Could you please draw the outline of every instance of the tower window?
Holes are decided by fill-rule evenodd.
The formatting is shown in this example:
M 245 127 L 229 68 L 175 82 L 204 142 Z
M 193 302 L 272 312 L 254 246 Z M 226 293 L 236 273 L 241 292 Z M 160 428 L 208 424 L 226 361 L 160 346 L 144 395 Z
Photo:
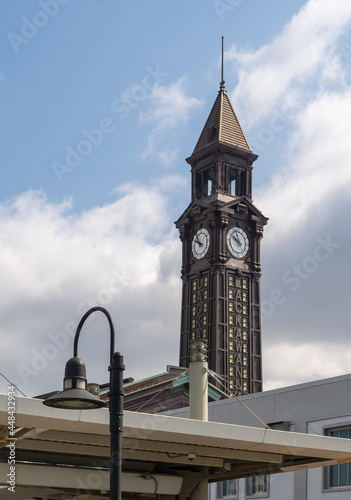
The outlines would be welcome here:
M 199 199 L 210 195 L 212 191 L 213 185 L 211 173 L 211 171 L 204 171 L 206 172 L 201 172 L 196 174 L 196 198 Z
M 234 196 L 237 194 L 237 189 L 236 182 L 238 173 L 237 172 L 232 166 L 227 165 L 226 168 L 226 179 L 225 184 L 226 182 L 225 188 L 226 192 Z
M 228 183 L 228 187 L 227 190 L 228 194 L 234 195 L 235 196 L 236 189 L 235 180 L 234 178 L 233 180 L 232 180 Z

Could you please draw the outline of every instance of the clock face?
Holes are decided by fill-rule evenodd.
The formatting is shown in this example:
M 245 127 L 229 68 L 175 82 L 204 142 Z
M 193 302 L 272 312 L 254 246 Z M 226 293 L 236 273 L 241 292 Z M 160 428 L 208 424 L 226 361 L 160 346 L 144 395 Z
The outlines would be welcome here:
M 202 228 L 197 230 L 193 238 L 192 243 L 192 252 L 194 257 L 199 260 L 203 258 L 206 254 L 209 248 L 210 240 L 210 235 L 207 229 L 206 228 Z
M 244 257 L 247 255 L 249 248 L 249 240 L 247 235 L 245 231 L 238 227 L 232 227 L 227 234 L 227 245 L 229 250 L 233 257 L 239 259 Z

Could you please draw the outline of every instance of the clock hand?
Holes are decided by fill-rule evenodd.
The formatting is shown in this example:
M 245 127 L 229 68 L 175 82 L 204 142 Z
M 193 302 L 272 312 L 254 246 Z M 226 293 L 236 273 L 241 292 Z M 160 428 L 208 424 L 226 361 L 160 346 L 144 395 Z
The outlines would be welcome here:
M 199 246 L 203 246 L 203 243 L 196 237 L 195 241 Z
M 233 238 L 238 245 L 241 246 L 242 246 L 242 245 L 238 237 L 236 237 L 233 233 Z

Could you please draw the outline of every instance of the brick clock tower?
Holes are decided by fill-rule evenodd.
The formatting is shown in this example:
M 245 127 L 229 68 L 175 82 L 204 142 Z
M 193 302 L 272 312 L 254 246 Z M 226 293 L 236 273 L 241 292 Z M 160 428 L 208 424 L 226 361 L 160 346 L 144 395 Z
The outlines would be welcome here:
M 192 189 L 191 203 L 176 223 L 182 243 L 182 301 L 180 355 L 180 366 L 189 366 L 189 340 L 201 338 L 207 340 L 209 368 L 224 378 L 225 387 L 236 395 L 262 391 L 262 366 L 260 300 L 260 244 L 263 234 L 263 229 L 268 220 L 252 203 L 252 168 L 257 156 L 252 152 L 227 95 L 222 78 L 218 95 L 192 155 L 186 160 L 191 166 Z

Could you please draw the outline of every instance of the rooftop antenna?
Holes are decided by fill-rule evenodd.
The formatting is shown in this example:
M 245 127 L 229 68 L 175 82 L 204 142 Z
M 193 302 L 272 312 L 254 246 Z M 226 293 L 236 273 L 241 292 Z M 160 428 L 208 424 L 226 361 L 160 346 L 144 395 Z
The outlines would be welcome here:
M 224 90 L 225 89 L 224 72 L 224 36 L 222 36 L 222 53 L 221 70 L 221 75 L 220 90 Z

